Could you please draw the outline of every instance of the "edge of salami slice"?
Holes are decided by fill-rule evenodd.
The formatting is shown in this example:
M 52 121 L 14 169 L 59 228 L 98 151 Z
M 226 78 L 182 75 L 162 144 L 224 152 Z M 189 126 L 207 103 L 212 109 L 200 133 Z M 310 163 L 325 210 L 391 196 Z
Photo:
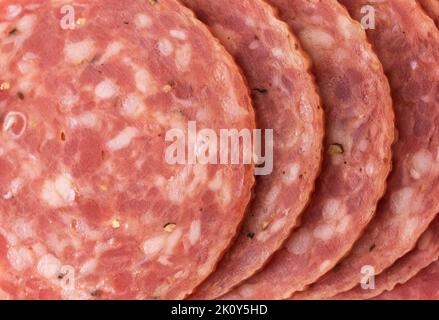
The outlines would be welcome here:
M 290 297 L 292 293 L 302 289 L 328 271 L 350 250 L 374 214 L 377 203 L 385 192 L 386 180 L 391 168 L 391 147 L 394 140 L 394 118 L 389 86 L 381 65 L 368 42 L 364 31 L 358 23 L 351 19 L 347 11 L 335 1 L 273 0 L 269 2 L 277 7 L 282 18 L 288 23 L 299 38 L 305 50 L 311 55 L 326 114 L 326 126 L 325 157 L 322 171 L 309 206 L 303 215 L 301 225 L 289 238 L 284 246 L 263 270 L 223 297 L 225 299 L 281 299 Z
M 419 240 L 416 248 L 406 255 L 398 260 L 395 264 L 373 279 L 373 287 L 365 290 L 361 288 L 361 286 L 347 292 L 337 295 L 332 299 L 349 300 L 355 299 L 358 300 L 363 300 L 375 297 L 386 291 L 392 291 L 397 285 L 406 283 L 407 282 L 414 277 L 422 270 L 426 268 L 439 258 L 439 217 L 436 217 L 432 224 L 422 236 Z
M 273 171 L 267 175 L 257 177 L 254 193 L 254 199 L 238 237 L 219 265 L 217 270 L 199 287 L 192 298 L 197 299 L 210 299 L 219 297 L 263 267 L 271 256 L 283 243 L 298 222 L 298 218 L 309 201 L 321 164 L 323 136 L 323 114 L 316 85 L 310 72 L 311 66 L 308 58 L 301 49 L 298 42 L 285 23 L 276 18 L 273 8 L 261 0 L 222 0 L 186 0 L 182 2 L 193 10 L 230 52 L 243 70 L 251 88 L 258 126 L 264 132 L 272 129 L 274 134 L 273 163 Z
M 406 283 L 399 285 L 389 292 L 386 292 L 379 296 L 374 299 L 377 300 L 439 300 L 439 261 L 436 261 L 427 268 L 423 270 L 416 276 L 410 280 Z
M 377 213 L 362 238 L 358 241 L 350 254 L 334 269 L 308 290 L 294 297 L 298 299 L 318 299 L 332 297 L 339 293 L 348 291 L 359 283 L 365 270 L 371 270 L 377 276 L 414 248 L 418 240 L 434 219 L 439 209 L 439 111 L 437 107 L 439 96 L 439 31 L 431 20 L 414 0 L 395 0 L 377 1 L 357 0 L 341 0 L 357 20 L 363 19 L 362 8 L 367 5 L 374 7 L 376 28 L 368 30 L 369 39 L 373 44 L 383 65 L 391 85 L 399 135 L 399 139 L 394 148 L 394 168 L 389 180 L 386 195 L 379 205 Z
M 434 20 L 437 27 L 439 27 L 439 1 L 437 0 L 417 0 L 421 5 L 429 16 Z

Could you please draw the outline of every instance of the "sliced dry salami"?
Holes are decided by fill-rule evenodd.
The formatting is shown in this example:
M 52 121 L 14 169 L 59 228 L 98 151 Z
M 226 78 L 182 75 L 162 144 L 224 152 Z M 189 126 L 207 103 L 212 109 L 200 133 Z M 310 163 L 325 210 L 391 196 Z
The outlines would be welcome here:
M 430 266 L 426 269 L 422 271 L 415 277 L 408 282 L 404 284 L 397 286 L 396 288 L 389 292 L 384 293 L 376 298 L 376 300 L 439 300 L 439 260 Z
M 435 21 L 437 27 L 438 26 L 439 28 L 439 0 L 418 0 L 418 1 L 430 17 Z
M 391 267 L 386 270 L 375 279 L 371 279 L 373 282 L 373 287 L 368 288 L 365 290 L 360 287 L 338 295 L 333 298 L 336 299 L 346 299 L 350 300 L 355 299 L 369 299 L 377 296 L 386 291 L 391 291 L 396 285 L 406 283 L 412 278 L 439 258 L 439 217 L 436 217 L 432 225 L 427 230 L 420 239 L 415 249 L 400 259 Z
M 323 132 L 323 113 L 314 81 L 309 72 L 310 64 L 300 48 L 296 39 L 289 31 L 288 26 L 275 17 L 272 7 L 259 0 L 222 0 L 185 0 L 184 3 L 194 10 L 198 17 L 210 27 L 215 36 L 219 38 L 243 69 L 252 90 L 254 104 L 256 111 L 258 127 L 264 130 L 274 130 L 273 172 L 266 176 L 257 177 L 254 193 L 255 198 L 237 240 L 220 263 L 217 269 L 197 291 L 193 298 L 202 299 L 210 299 L 219 297 L 244 280 L 251 276 L 265 264 L 267 260 L 282 244 L 298 221 L 298 217 L 308 203 L 321 163 Z
M 369 38 L 376 50 L 390 81 L 396 115 L 399 139 L 394 148 L 393 171 L 389 181 L 386 196 L 380 204 L 376 215 L 363 236 L 357 243 L 348 257 L 310 289 L 295 297 L 299 299 L 332 297 L 337 294 L 351 289 L 371 276 L 379 274 L 412 249 L 422 234 L 434 219 L 439 209 L 439 111 L 437 107 L 439 100 L 439 31 L 414 0 L 392 0 L 380 1 L 358 0 L 342 0 L 356 19 L 364 19 L 364 11 L 375 15 L 375 28 L 368 31 Z
M 235 290 L 223 297 L 227 299 L 239 298 L 250 299 L 276 299 L 287 298 L 294 292 L 317 280 L 321 275 L 328 271 L 350 250 L 373 215 L 378 201 L 384 192 L 386 179 L 391 168 L 391 146 L 394 140 L 394 120 L 389 86 L 379 61 L 373 52 L 360 25 L 351 19 L 345 9 L 335 1 L 281 0 L 270 1 L 279 8 L 281 15 L 293 29 L 313 59 L 314 69 L 320 88 L 327 119 L 326 153 L 322 173 L 317 184 L 317 188 L 310 205 L 304 214 L 301 227 L 293 233 L 282 250 L 276 253 L 272 261 L 261 271 Z
M 0 298 L 25 299 L 109 299 L 183 298 L 209 275 L 234 236 L 250 200 L 254 165 L 216 165 L 193 163 L 174 165 L 164 160 L 168 144 L 165 138 L 170 129 L 179 129 L 186 134 L 189 121 L 196 121 L 200 128 L 219 129 L 255 129 L 255 121 L 249 93 L 242 76 L 233 60 L 189 10 L 173 0 L 148 1 L 132 0 L 75 0 L 72 7 L 68 1 L 2 1 L 0 8 L 0 115 L 1 119 L 0 164 Z M 199 144 L 188 152 L 188 157 L 199 151 Z

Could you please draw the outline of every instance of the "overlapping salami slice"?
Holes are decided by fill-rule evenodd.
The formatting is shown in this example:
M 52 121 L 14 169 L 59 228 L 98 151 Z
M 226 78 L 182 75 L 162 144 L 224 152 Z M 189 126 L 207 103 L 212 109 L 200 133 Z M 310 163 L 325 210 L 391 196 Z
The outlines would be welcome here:
M 437 27 L 438 26 L 439 28 L 439 0 L 418 0 L 418 1 L 430 17 L 435 21 Z
M 364 20 L 364 13 L 375 14 L 375 28 L 368 31 L 369 38 L 377 51 L 391 85 L 399 135 L 399 139 L 394 148 L 394 166 L 385 197 L 380 204 L 376 215 L 363 236 L 356 244 L 350 255 L 309 290 L 295 298 L 321 298 L 330 297 L 353 288 L 369 273 L 379 274 L 412 249 L 422 234 L 434 219 L 439 209 L 439 110 L 438 106 L 439 94 L 439 31 L 414 0 L 391 0 L 385 1 L 345 0 L 344 3 L 355 18 Z
M 430 266 L 408 282 L 404 284 L 397 286 L 396 288 L 389 292 L 384 293 L 376 298 L 376 300 L 439 300 L 439 260 Z
M 0 124 L 2 128 L 0 142 L 0 299 L 109 298 L 139 299 L 156 298 L 184 298 L 210 273 L 234 236 L 250 199 L 254 167 L 250 165 L 207 165 L 191 163 L 175 165 L 165 157 L 169 143 L 165 140 L 169 130 L 176 129 L 187 134 L 188 121 L 195 121 L 199 128 L 251 130 L 255 127 L 249 94 L 242 77 L 232 59 L 190 11 L 173 0 L 148 1 L 132 0 L 75 0 L 72 7 L 69 1 L 17 1 L 2 1 L 0 8 Z M 187 152 L 187 158 L 204 147 L 197 144 Z
M 269 257 L 280 247 L 298 221 L 298 217 L 308 202 L 314 187 L 316 177 L 320 170 L 323 134 L 323 120 L 319 97 L 312 77 L 309 73 L 310 63 L 301 50 L 295 37 L 290 33 L 287 25 L 276 18 L 271 7 L 260 0 L 222 0 L 183 0 L 210 28 L 232 54 L 243 69 L 253 93 L 253 99 L 257 117 L 258 127 L 265 130 L 274 130 L 273 171 L 267 175 L 257 177 L 254 193 L 254 200 L 238 238 L 219 265 L 217 270 L 197 291 L 193 298 L 202 299 L 217 298 L 252 275 L 264 265 Z
M 433 223 L 427 230 L 420 239 L 415 249 L 400 259 L 391 267 L 375 278 L 369 279 L 369 284 L 373 284 L 372 288 L 367 285 L 366 290 L 361 288 L 361 286 L 344 293 L 335 296 L 334 299 L 358 299 L 369 299 L 377 296 L 386 291 L 391 291 L 396 285 L 405 283 L 418 274 L 419 272 L 427 267 L 439 258 L 439 217 L 436 217 Z
M 321 275 L 328 271 L 350 250 L 373 215 L 378 201 L 384 192 L 386 179 L 390 170 L 391 162 L 391 146 L 394 140 L 394 120 L 389 86 L 379 61 L 373 52 L 360 25 L 352 20 L 346 10 L 335 1 L 281 0 L 274 0 L 270 2 L 279 8 L 282 18 L 286 20 L 300 39 L 305 49 L 312 57 L 314 64 L 314 71 L 320 87 L 324 106 L 327 115 L 325 160 L 321 176 L 318 181 L 317 188 L 310 205 L 304 214 L 301 227 L 292 234 L 283 249 L 276 253 L 272 261 L 260 272 L 222 298 L 227 299 L 241 298 L 248 299 L 276 299 L 287 298 L 294 292 L 317 280 Z

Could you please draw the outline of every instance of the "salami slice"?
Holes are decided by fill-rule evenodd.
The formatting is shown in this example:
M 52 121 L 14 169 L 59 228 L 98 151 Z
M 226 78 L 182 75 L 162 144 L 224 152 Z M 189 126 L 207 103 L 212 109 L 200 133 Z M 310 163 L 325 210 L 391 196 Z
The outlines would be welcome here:
M 219 297 L 260 269 L 271 255 L 280 247 L 298 221 L 298 217 L 309 200 L 321 163 L 323 132 L 323 121 L 322 110 L 314 81 L 309 72 L 310 64 L 300 48 L 297 39 L 290 33 L 287 25 L 276 19 L 272 7 L 259 0 L 222 0 L 185 0 L 184 2 L 205 22 L 231 53 L 242 68 L 252 90 L 258 125 L 262 130 L 273 130 L 275 140 L 273 152 L 274 165 L 272 174 L 257 177 L 253 202 L 237 240 L 220 263 L 216 272 L 207 279 L 193 297 L 199 299 L 210 299 Z
M 427 13 L 435 22 L 437 27 L 439 27 L 439 0 L 418 0 L 418 1 Z
M 0 163 L 0 299 L 118 299 L 183 298 L 209 275 L 234 236 L 250 200 L 254 165 L 203 164 L 189 161 L 175 165 L 166 156 L 169 144 L 166 137 L 174 128 L 187 135 L 188 121 L 196 122 L 198 128 L 254 130 L 255 122 L 248 89 L 241 74 L 232 59 L 190 11 L 173 0 L 150 1 L 130 0 L 76 0 L 72 6 L 66 1 L 2 1 L 0 8 L 0 72 L 1 78 L 0 115 L 1 120 Z M 197 139 L 193 149 L 188 147 L 187 157 L 191 157 L 202 148 L 203 141 Z M 241 150 L 246 158 L 252 150 Z
M 337 299 L 347 299 L 352 300 L 369 299 L 377 296 L 386 291 L 391 291 L 396 285 L 405 283 L 418 274 L 419 272 L 427 267 L 439 258 L 439 217 L 437 217 L 433 223 L 427 230 L 420 239 L 415 249 L 400 259 L 391 267 L 378 276 L 373 280 L 374 286 L 366 290 L 359 287 L 344 293 L 338 295 L 333 298 Z
M 408 282 L 404 284 L 398 286 L 393 290 L 389 292 L 384 293 L 375 299 L 378 300 L 439 300 L 439 260 L 430 266 Z
M 389 267 L 398 259 L 410 251 L 434 219 L 439 209 L 439 111 L 438 107 L 439 97 L 439 31 L 414 0 L 393 0 L 385 1 L 348 0 L 342 1 L 357 20 L 364 19 L 364 5 L 370 13 L 375 14 L 375 28 L 368 31 L 369 38 L 377 51 L 391 85 L 399 135 L 399 139 L 394 148 L 394 168 L 388 184 L 387 194 L 380 204 L 376 215 L 363 236 L 356 244 L 350 255 L 309 290 L 295 297 L 299 299 L 332 297 L 337 294 L 352 289 L 366 276 L 379 274 Z
M 297 0 L 290 1 L 274 0 L 270 2 L 279 7 L 281 15 L 299 37 L 305 49 L 311 56 L 314 63 L 314 71 L 320 87 L 327 119 L 326 134 L 325 159 L 322 172 L 317 184 L 317 188 L 309 207 L 303 216 L 301 227 L 293 233 L 282 250 L 276 253 L 272 261 L 261 271 L 235 290 L 223 297 L 227 299 L 239 298 L 250 299 L 278 299 L 287 298 L 294 292 L 317 280 L 321 275 L 328 271 L 350 250 L 373 215 L 378 201 L 384 192 L 386 179 L 390 170 L 391 162 L 391 146 L 394 140 L 394 120 L 389 86 L 379 62 L 367 41 L 366 36 L 360 25 L 352 20 L 346 10 L 335 1 L 319 1 Z

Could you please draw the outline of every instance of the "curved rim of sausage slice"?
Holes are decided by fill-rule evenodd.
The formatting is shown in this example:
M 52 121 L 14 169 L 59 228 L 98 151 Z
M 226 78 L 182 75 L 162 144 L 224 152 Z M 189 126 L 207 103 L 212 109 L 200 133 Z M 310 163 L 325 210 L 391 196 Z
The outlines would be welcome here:
M 439 27 L 439 1 L 437 0 L 418 0 L 418 1 L 422 7 L 426 12 L 434 21 L 437 27 Z
M 415 249 L 397 261 L 397 262 L 374 279 L 374 287 L 368 290 L 361 289 L 361 286 L 353 289 L 347 292 L 336 295 L 333 299 L 344 300 L 363 300 L 375 297 L 387 291 L 392 291 L 397 285 L 406 283 L 407 282 L 414 277 L 422 270 L 426 268 L 439 258 L 439 217 L 436 217 L 432 224 L 422 236 L 419 240 Z
M 389 292 L 386 292 L 375 298 L 375 300 L 439 300 L 439 261 L 436 261 L 427 268 L 423 270 L 416 276 L 406 283 L 399 285 Z
M 150 298 L 183 299 L 210 274 L 235 235 L 249 203 L 254 179 L 254 165 L 205 165 L 198 161 L 175 165 L 165 154 L 171 144 L 166 136 L 176 130 L 187 135 L 188 121 L 195 121 L 199 128 L 255 130 L 255 118 L 248 89 L 241 73 L 231 57 L 192 12 L 174 0 L 149 1 L 79 0 L 74 2 L 74 19 L 67 15 L 73 11 L 61 2 L 45 1 L 21 2 L 3 1 L 1 8 L 1 72 L 3 84 L 0 98 L 1 130 L 0 188 L 2 199 L 0 203 L 0 296 L 22 299 L 146 299 Z M 239 150 L 251 158 L 251 150 Z M 74 29 L 66 28 L 70 21 Z M 200 150 L 197 143 L 193 150 Z
M 281 299 L 290 297 L 292 293 L 302 289 L 328 271 L 350 250 L 374 214 L 378 201 L 384 193 L 386 182 L 391 166 L 391 147 L 394 140 L 394 118 L 389 86 L 379 61 L 373 52 L 360 25 L 351 19 L 346 10 L 335 1 L 279 0 L 272 0 L 271 3 L 278 8 L 281 16 L 292 28 L 313 60 L 315 74 L 319 85 L 326 116 L 326 150 L 323 168 L 310 204 L 303 216 L 300 228 L 294 232 L 280 251 L 275 254 L 273 260 L 261 271 L 235 290 L 228 294 L 223 298 L 266 299 Z
M 376 28 L 368 31 L 369 38 L 377 52 L 391 85 L 399 139 L 394 148 L 393 171 L 388 182 L 388 187 L 385 196 L 379 205 L 377 213 L 365 233 L 348 256 L 333 271 L 329 273 L 307 291 L 297 295 L 297 298 L 326 298 L 351 289 L 361 282 L 363 273 L 367 269 L 378 275 L 414 248 L 418 240 L 434 219 L 439 209 L 439 111 L 437 107 L 439 98 L 439 31 L 414 0 L 397 0 L 373 2 L 362 0 L 345 0 L 342 1 L 357 20 L 363 19 L 364 14 L 360 13 L 365 5 L 372 6 L 375 12 Z
M 241 1 L 229 0 L 186 0 L 182 2 L 193 10 L 235 58 L 247 79 L 252 92 L 258 128 L 266 132 L 271 129 L 274 135 L 273 158 L 273 169 L 270 174 L 257 176 L 254 192 L 254 199 L 236 241 L 222 260 L 217 269 L 197 290 L 192 299 L 212 299 L 221 296 L 263 267 L 270 257 L 284 242 L 298 222 L 298 218 L 309 201 L 321 165 L 324 124 L 320 100 L 314 80 L 310 73 L 310 61 L 300 48 L 297 40 L 290 32 L 288 26 L 276 18 L 272 7 L 259 0 L 245 0 Z

